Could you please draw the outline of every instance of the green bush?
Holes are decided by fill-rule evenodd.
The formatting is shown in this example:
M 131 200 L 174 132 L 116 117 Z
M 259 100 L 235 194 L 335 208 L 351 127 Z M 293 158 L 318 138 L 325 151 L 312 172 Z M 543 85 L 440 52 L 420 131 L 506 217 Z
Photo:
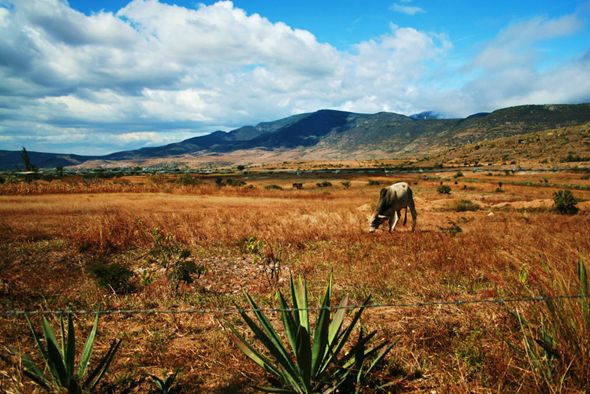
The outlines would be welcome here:
M 341 183 L 344 188 L 345 189 L 349 189 L 351 185 L 351 182 L 349 181 L 342 181 Z
M 561 214 L 576 214 L 579 210 L 577 206 L 577 200 L 569 190 L 561 190 L 554 193 L 553 197 L 554 203 L 554 209 Z
M 324 181 L 316 183 L 316 186 L 321 188 L 324 187 L 332 187 L 332 183 L 328 181 Z
M 479 205 L 469 200 L 465 200 L 463 199 L 457 203 L 456 207 L 456 211 L 459 212 L 472 211 L 476 211 L 480 209 Z
M 369 186 L 376 186 L 382 184 L 379 181 L 375 180 L 369 180 L 368 183 Z
M 437 187 L 437 192 L 441 194 L 450 194 L 451 191 L 451 187 L 447 185 L 439 185 L 441 186 Z
M 90 266 L 89 270 L 99 285 L 103 287 L 111 289 L 116 293 L 126 293 L 132 291 L 133 287 L 129 280 L 133 277 L 133 272 L 120 264 L 116 263 L 110 264 L 98 263 Z
M 283 324 L 284 336 L 277 331 L 247 292 L 245 296 L 255 318 L 250 317 L 242 307 L 238 310 L 244 321 L 254 334 L 254 338 L 267 352 L 260 352 L 253 342 L 247 339 L 230 323 L 225 323 L 233 334 L 233 339 L 240 350 L 260 367 L 274 376 L 271 382 L 275 387 L 257 389 L 272 392 L 306 393 L 333 392 L 357 392 L 368 383 L 372 372 L 376 370 L 395 344 L 384 341 L 373 347 L 368 347 L 369 342 L 375 337 L 375 331 L 367 334 L 361 326 L 356 343 L 349 344 L 353 331 L 370 300 L 370 295 L 352 318 L 348 327 L 343 326 L 348 304 L 348 297 L 344 297 L 336 311 L 331 313 L 330 301 L 332 289 L 331 278 L 327 287 L 316 321 L 314 329 L 310 326 L 307 286 L 300 276 L 297 286 L 292 277 L 290 283 L 292 306 L 288 305 L 282 293 L 278 291 L 277 296 L 281 310 L 281 320 Z
M 93 327 L 87 339 L 81 354 L 78 358 L 79 366 L 75 366 L 76 356 L 76 337 L 71 313 L 67 315 L 67 336 L 65 330 L 63 316 L 60 321 L 61 345 L 57 341 L 55 333 L 46 318 L 43 318 L 42 329 L 45 341 L 45 347 L 41 342 L 28 316 L 26 316 L 27 321 L 38 350 L 45 363 L 46 368 L 40 369 L 28 355 L 23 356 L 23 363 L 25 374 L 37 384 L 48 391 L 57 392 L 67 392 L 73 394 L 77 394 L 85 392 L 95 392 L 96 387 L 108 369 L 120 345 L 121 340 L 114 340 L 106 353 L 99 361 L 95 368 L 89 372 L 88 368 L 94 345 L 98 326 L 99 314 L 95 318 Z
M 265 189 L 270 190 L 282 190 L 284 189 L 280 186 L 275 184 L 265 185 Z

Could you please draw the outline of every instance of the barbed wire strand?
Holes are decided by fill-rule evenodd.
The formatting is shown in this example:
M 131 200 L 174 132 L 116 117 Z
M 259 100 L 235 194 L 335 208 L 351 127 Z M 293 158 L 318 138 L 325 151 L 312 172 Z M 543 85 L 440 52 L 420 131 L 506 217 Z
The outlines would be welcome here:
M 569 299 L 583 299 L 590 298 L 589 294 L 570 294 L 568 295 L 542 296 L 528 296 L 501 298 L 495 298 L 468 300 L 428 301 L 409 303 L 386 303 L 378 304 L 333 306 L 327 307 L 289 308 L 243 308 L 239 307 L 229 308 L 199 308 L 177 309 L 100 309 L 92 310 L 88 309 L 74 310 L 67 309 L 57 310 L 8 310 L 0 311 L 0 315 L 7 316 L 36 315 L 62 315 L 70 313 L 80 315 L 89 314 L 110 315 L 136 315 L 140 314 L 149 315 L 155 315 L 166 314 L 170 315 L 187 314 L 208 314 L 227 315 L 248 312 L 263 312 L 304 311 L 337 310 L 342 309 L 351 310 L 363 308 L 367 309 L 390 308 L 396 309 L 403 308 L 416 308 L 436 306 L 461 306 L 477 304 L 499 304 L 527 302 L 539 302 Z

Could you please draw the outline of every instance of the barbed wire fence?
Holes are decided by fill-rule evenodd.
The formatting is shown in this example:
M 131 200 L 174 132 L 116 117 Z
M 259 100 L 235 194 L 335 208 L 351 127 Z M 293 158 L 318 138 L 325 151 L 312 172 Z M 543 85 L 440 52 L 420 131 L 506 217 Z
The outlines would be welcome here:
M 228 315 L 246 312 L 264 312 L 271 313 L 287 311 L 309 311 L 316 312 L 322 310 L 336 311 L 340 309 L 351 310 L 363 308 L 368 309 L 390 309 L 417 308 L 439 306 L 463 306 L 481 304 L 497 304 L 501 305 L 511 303 L 533 303 L 560 300 L 577 299 L 585 299 L 590 298 L 590 294 L 564 294 L 549 296 L 520 296 L 516 297 L 476 299 L 472 300 L 437 300 L 409 303 L 376 303 L 364 305 L 355 304 L 351 305 L 324 307 L 292 308 L 275 308 L 271 307 L 259 308 L 244 308 L 240 307 L 228 308 L 196 308 L 174 309 L 83 309 L 76 310 L 72 309 L 47 310 L 43 309 L 29 310 L 6 310 L 0 311 L 0 316 L 13 317 L 28 315 L 62 315 L 70 313 L 77 315 L 91 314 L 108 315 L 163 315 L 196 314 Z

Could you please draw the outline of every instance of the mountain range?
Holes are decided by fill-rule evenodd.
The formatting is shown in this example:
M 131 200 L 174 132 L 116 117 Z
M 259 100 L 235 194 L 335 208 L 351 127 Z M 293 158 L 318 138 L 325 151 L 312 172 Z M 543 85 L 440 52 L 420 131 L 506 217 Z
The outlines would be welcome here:
M 443 119 L 435 112 L 430 111 L 410 116 L 386 112 L 363 114 L 332 110 L 325 110 L 295 115 L 274 121 L 260 123 L 254 126 L 244 126 L 228 132 L 219 131 L 159 147 L 150 147 L 98 156 L 28 152 L 33 165 L 42 168 L 79 165 L 94 166 L 109 165 L 113 166 L 136 165 L 165 161 L 201 163 L 245 163 L 292 160 L 333 160 L 352 159 L 359 160 L 410 157 L 481 141 L 561 127 L 580 125 L 590 122 L 590 104 L 573 104 L 569 105 L 529 105 L 505 108 L 489 113 L 480 113 L 457 119 Z M 0 168 L 15 169 L 22 165 L 21 151 L 0 151 Z

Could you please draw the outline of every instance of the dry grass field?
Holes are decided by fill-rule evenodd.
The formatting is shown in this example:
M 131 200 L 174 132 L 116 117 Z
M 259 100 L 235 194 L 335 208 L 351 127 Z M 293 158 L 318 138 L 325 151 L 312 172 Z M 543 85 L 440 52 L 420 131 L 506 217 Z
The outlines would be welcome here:
M 243 289 L 265 307 L 276 307 L 275 290 L 287 288 L 290 275 L 306 277 L 314 306 L 318 303 L 331 272 L 333 276 L 335 300 L 347 294 L 356 305 L 371 293 L 374 303 L 413 304 L 434 301 L 474 300 L 579 293 L 576 270 L 577 261 L 590 262 L 590 181 L 580 172 L 511 173 L 502 171 L 464 172 L 459 176 L 453 172 L 396 174 L 385 177 L 361 175 L 327 175 L 323 177 L 284 175 L 246 178 L 244 187 L 217 187 L 212 179 L 191 187 L 174 183 L 174 176 L 134 177 L 85 183 L 78 179 L 0 185 L 0 310 L 40 310 L 153 309 L 162 310 L 215 309 L 202 314 L 109 314 L 101 315 L 97 353 L 104 352 L 113 338 L 124 340 L 101 389 L 106 392 L 146 392 L 152 387 L 145 374 L 181 369 L 178 379 L 179 392 L 255 392 L 251 385 L 264 384 L 266 376 L 237 349 L 224 330 L 224 319 L 247 331 L 238 314 L 219 312 L 235 309 L 234 302 L 244 306 Z M 367 309 L 363 315 L 363 325 L 377 331 L 378 338 L 400 339 L 377 376 L 389 392 L 584 392 L 589 390 L 590 322 L 579 321 L 573 311 L 574 330 L 564 336 L 552 324 L 545 302 L 516 302 L 410 306 Z M 36 356 L 32 336 L 23 316 L 0 316 L 0 387 L 7 392 L 35 392 L 35 386 L 23 373 L 21 354 Z M 418 215 L 416 233 L 400 223 L 393 234 L 384 229 L 368 234 L 368 218 L 374 210 L 381 186 L 402 180 L 409 182 L 414 191 Z M 174 289 L 165 273 L 163 259 L 178 259 L 179 249 L 189 249 L 190 257 L 204 272 Z M 133 272 L 127 287 L 120 291 L 98 284 L 91 266 L 118 263 Z M 528 338 L 538 339 L 544 327 L 549 327 L 559 355 L 535 361 L 526 350 Z M 559 215 L 552 210 L 554 191 L 569 187 L 580 201 L 578 215 Z M 92 323 L 93 315 L 79 314 L 74 317 L 81 344 Z M 468 199 L 479 206 L 479 210 L 458 212 L 457 203 Z M 568 310 L 580 309 L 580 301 L 554 301 Z M 451 187 L 450 195 L 436 192 L 441 183 Z M 304 182 L 304 190 L 291 190 L 292 182 Z M 577 353 L 571 351 L 571 341 L 581 344 Z M 41 316 L 31 315 L 34 325 L 40 326 Z M 315 183 L 329 181 L 333 186 L 319 188 Z M 171 252 L 167 257 L 157 252 L 163 248 Z M 519 325 L 517 314 L 528 322 Z M 369 185 L 369 180 L 379 181 L 382 185 Z M 55 327 L 59 318 L 51 316 Z

